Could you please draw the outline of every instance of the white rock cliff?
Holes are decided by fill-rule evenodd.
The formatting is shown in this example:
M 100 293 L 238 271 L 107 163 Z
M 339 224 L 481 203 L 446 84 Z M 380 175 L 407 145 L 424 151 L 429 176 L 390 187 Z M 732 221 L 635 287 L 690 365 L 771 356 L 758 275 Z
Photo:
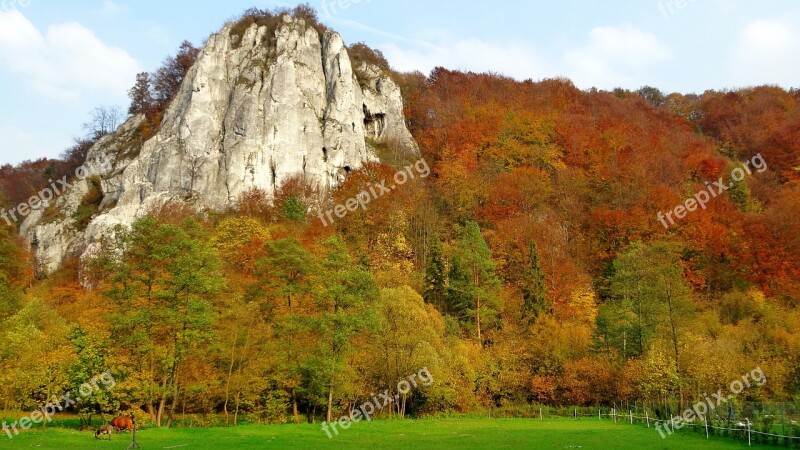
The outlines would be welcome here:
M 231 33 L 232 23 L 210 37 L 166 112 L 158 134 L 145 142 L 136 142 L 142 117 L 132 117 L 114 133 L 99 140 L 89 152 L 87 163 L 98 169 L 104 201 L 86 229 L 79 231 L 73 216 L 90 187 L 90 180 L 79 181 L 50 207 L 34 211 L 23 224 L 20 231 L 33 244 L 40 272 L 47 273 L 57 269 L 67 255 L 86 256 L 93 253 L 101 236 L 118 224 L 129 225 L 161 202 L 190 198 L 199 209 L 223 210 L 248 189 L 259 188 L 271 195 L 289 177 L 300 174 L 323 189 L 331 189 L 341 182 L 349 171 L 376 158 L 367 141 L 392 141 L 408 153 L 418 153 L 418 147 L 405 125 L 400 88 L 378 68 L 364 63 L 358 65 L 360 85 L 341 35 L 328 30 L 321 37 L 313 27 L 286 15 L 274 31 L 254 24 L 239 38 Z M 60 213 L 53 218 L 53 207 Z

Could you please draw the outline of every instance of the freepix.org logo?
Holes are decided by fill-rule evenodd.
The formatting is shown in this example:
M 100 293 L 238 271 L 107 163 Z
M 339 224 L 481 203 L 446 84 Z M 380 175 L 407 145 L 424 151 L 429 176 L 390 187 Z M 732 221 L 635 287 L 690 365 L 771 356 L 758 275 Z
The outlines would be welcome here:
M 734 187 L 735 183 L 741 182 L 748 175 L 752 175 L 753 171 L 750 166 L 759 173 L 764 172 L 768 168 L 766 162 L 760 153 L 748 160 L 742 163 L 741 167 L 736 167 L 730 171 L 730 182 L 726 183 L 724 178 L 722 177 L 712 183 L 705 181 L 706 188 L 697 192 L 694 196 L 687 199 L 683 204 L 675 206 L 673 209 L 665 213 L 662 211 L 657 212 L 657 218 L 666 230 L 671 225 L 675 225 L 676 220 L 685 218 L 687 213 L 696 211 L 698 207 L 705 209 L 710 201 L 725 192 Z
M 663 439 L 668 435 L 672 435 L 676 429 L 681 429 L 688 423 L 696 419 L 704 420 L 706 416 L 716 408 L 721 407 L 729 402 L 733 396 L 738 395 L 753 385 L 757 387 L 762 386 L 768 381 L 761 367 L 757 367 L 749 373 L 744 374 L 741 378 L 732 381 L 729 385 L 730 394 L 726 393 L 721 389 L 710 395 L 704 394 L 703 399 L 684 411 L 682 415 L 677 415 L 669 419 L 669 421 L 656 421 L 655 428 Z
M 50 204 L 50 202 L 62 195 L 72 188 L 76 182 L 69 183 L 68 179 L 68 175 L 64 175 L 60 180 L 49 180 L 50 185 L 29 198 L 28 201 L 20 204 L 8 211 L 4 209 L 0 210 L 0 215 L 5 221 L 7 225 L 11 226 L 12 222 L 17 222 L 22 218 L 27 217 L 32 211 Z M 110 160 L 106 159 L 102 159 L 96 164 L 86 164 L 79 167 L 74 171 L 78 182 L 95 175 L 104 173 L 112 167 Z
M 115 387 L 116 383 L 109 370 L 101 374 L 97 375 L 90 380 L 82 384 L 78 389 L 77 397 L 74 392 L 69 391 L 60 397 L 55 396 L 40 408 L 10 424 L 3 420 L 2 427 L 3 432 L 11 439 L 15 436 L 19 435 L 18 425 L 21 430 L 28 430 L 35 424 L 39 424 L 43 421 L 50 423 L 54 414 L 79 404 L 83 400 L 88 398 L 102 390 L 109 390 Z
M 344 430 L 349 429 L 353 423 L 358 423 L 364 420 L 371 421 L 373 415 L 380 413 L 384 407 L 388 406 L 392 402 L 397 401 L 398 394 L 393 395 L 389 388 L 377 395 L 373 393 L 372 399 L 355 408 L 350 411 L 349 415 L 342 416 L 339 420 L 328 423 L 326 421 L 322 423 L 322 431 L 331 439 L 340 433 L 337 426 Z M 417 372 L 398 382 L 396 389 L 398 393 L 404 395 L 409 394 L 412 390 L 420 385 L 427 387 L 434 382 L 433 377 L 427 367 L 424 367 Z
M 19 8 L 26 8 L 31 4 L 31 0 L 0 0 L 0 12 L 10 11 L 15 10 Z
M 424 159 L 420 159 L 413 164 L 407 166 L 402 170 L 396 172 L 393 178 L 394 183 L 384 180 L 378 183 L 371 183 L 354 197 L 347 200 L 343 203 L 337 205 L 333 208 L 326 211 L 319 211 L 318 216 L 324 227 L 335 222 L 334 216 L 340 219 L 344 218 L 349 212 L 353 212 L 360 208 L 365 211 L 369 203 L 391 192 L 416 177 L 425 178 L 430 175 L 431 170 L 427 163 Z

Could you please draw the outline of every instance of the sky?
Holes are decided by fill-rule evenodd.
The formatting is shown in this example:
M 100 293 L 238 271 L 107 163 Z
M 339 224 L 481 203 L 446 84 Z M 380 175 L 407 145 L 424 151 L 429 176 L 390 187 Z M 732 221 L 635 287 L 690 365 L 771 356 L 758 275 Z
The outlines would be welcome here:
M 347 43 L 363 42 L 382 51 L 395 69 L 404 71 L 419 70 L 427 74 L 436 66 L 480 72 L 495 72 L 523 80 L 566 76 L 581 89 L 654 86 L 666 92 L 699 93 L 709 89 L 729 89 L 766 84 L 800 88 L 800 2 L 793 0 L 564 0 L 554 1 L 308 0 L 325 24 L 339 32 Z M 199 46 L 213 32 L 251 6 L 266 8 L 295 6 L 294 2 L 257 0 L 137 0 L 0 0 L 0 164 L 57 156 L 84 132 L 82 126 L 97 106 L 118 106 L 126 112 L 128 103 L 127 93 L 139 71 L 152 71 L 186 39 Z

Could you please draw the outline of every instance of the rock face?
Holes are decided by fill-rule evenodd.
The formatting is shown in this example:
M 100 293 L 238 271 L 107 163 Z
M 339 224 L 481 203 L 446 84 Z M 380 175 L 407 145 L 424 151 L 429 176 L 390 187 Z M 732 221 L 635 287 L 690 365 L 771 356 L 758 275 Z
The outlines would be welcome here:
M 286 15 L 273 31 L 253 23 L 240 37 L 233 32 L 231 23 L 209 38 L 164 116 L 159 133 L 145 142 L 137 142 L 137 131 L 143 117 L 132 117 L 114 133 L 101 139 L 89 152 L 87 164 L 94 163 L 104 196 L 98 212 L 83 231 L 73 217 L 91 188 L 91 179 L 82 180 L 50 206 L 33 212 L 20 229 L 35 248 L 39 270 L 46 273 L 58 268 L 66 255 L 91 255 L 99 238 L 117 224 L 128 225 L 158 204 L 171 200 L 187 200 L 200 209 L 225 210 L 242 192 L 258 187 L 271 195 L 288 178 L 298 175 L 326 190 L 340 184 L 350 170 L 376 158 L 368 142 L 392 141 L 405 152 L 415 154 L 419 149 L 405 126 L 400 88 L 378 68 L 362 62 L 354 69 L 340 34 L 327 30 L 322 36 L 305 22 Z

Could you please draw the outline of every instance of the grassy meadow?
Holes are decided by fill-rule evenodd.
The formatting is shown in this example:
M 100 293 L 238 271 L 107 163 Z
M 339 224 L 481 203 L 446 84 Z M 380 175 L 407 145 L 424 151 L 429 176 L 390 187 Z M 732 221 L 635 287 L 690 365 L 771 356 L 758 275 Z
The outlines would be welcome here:
M 249 425 L 227 428 L 199 428 L 145 429 L 137 432 L 137 439 L 142 449 L 324 449 L 500 449 L 660 449 L 724 449 L 747 448 L 747 443 L 723 438 L 706 439 L 696 433 L 681 433 L 662 439 L 656 431 L 642 426 L 587 419 L 512 419 L 433 418 L 417 420 L 386 420 L 356 423 L 330 440 L 319 425 Z M 94 439 L 92 432 L 58 427 L 51 427 L 45 430 L 31 430 L 13 438 L 0 440 L 0 449 L 125 449 L 130 441 L 130 433 L 115 434 L 111 441 Z M 775 448 L 755 445 L 749 448 Z

